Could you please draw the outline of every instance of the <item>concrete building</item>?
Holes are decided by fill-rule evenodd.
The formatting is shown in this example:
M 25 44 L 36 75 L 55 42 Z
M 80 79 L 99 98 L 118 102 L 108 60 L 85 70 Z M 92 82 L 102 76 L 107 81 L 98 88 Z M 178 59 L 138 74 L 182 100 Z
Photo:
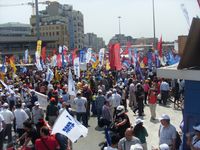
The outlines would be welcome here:
M 126 36 L 123 34 L 117 34 L 113 37 L 112 37 L 110 41 L 108 42 L 112 44 L 115 43 L 119 42 L 121 46 L 125 46 L 129 41 L 130 44 L 134 44 L 135 40 L 130 36 Z
M 91 48 L 97 52 L 102 48 L 106 47 L 105 46 L 105 43 L 103 39 L 104 38 L 97 37 L 97 35 L 93 33 L 88 33 L 84 35 L 84 46 L 90 48 Z
M 31 34 L 31 26 L 28 24 L 24 24 L 17 22 L 8 22 L 10 23 L 0 24 L 0 36 L 30 36 Z
M 51 34 L 57 35 L 57 33 L 61 36 L 62 36 L 59 40 L 54 46 L 56 46 L 56 44 L 62 44 L 62 43 L 69 47 L 69 49 L 80 48 L 78 49 L 83 48 L 84 38 L 84 33 L 83 14 L 79 11 L 73 10 L 73 7 L 70 5 L 65 5 L 67 4 L 62 5 L 57 2 L 51 2 L 46 8 L 45 10 L 39 12 L 40 16 L 40 30 L 44 35 L 45 36 L 50 36 L 50 32 L 52 37 L 53 35 Z M 35 29 L 36 25 L 36 21 L 35 16 L 31 16 L 30 23 L 32 25 L 33 29 L 33 31 L 34 36 L 36 33 Z M 49 29 L 48 34 L 48 35 L 47 34 L 47 28 Z M 60 35 L 60 33 L 63 33 L 63 35 Z M 53 45 L 50 45 L 51 48 Z M 54 29 L 52 29 L 53 27 L 54 25 Z M 51 29 L 48 28 L 50 27 Z

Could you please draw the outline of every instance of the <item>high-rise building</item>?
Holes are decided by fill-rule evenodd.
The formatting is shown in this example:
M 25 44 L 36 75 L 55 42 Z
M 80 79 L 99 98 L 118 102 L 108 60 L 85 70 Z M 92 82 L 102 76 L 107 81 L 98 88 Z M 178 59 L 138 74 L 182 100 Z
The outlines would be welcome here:
M 43 35 L 44 36 L 50 36 L 49 33 L 52 36 L 60 36 L 59 41 L 56 43 L 60 44 L 64 44 L 69 47 L 69 49 L 79 48 L 83 48 L 84 38 L 84 33 L 83 14 L 79 11 L 73 10 L 73 7 L 70 5 L 65 5 L 67 4 L 62 5 L 57 2 L 50 2 L 46 9 L 39 12 L 40 22 L 40 31 Z M 35 31 L 36 25 L 36 20 L 35 16 L 31 16 L 30 23 L 32 25 L 33 29 L 33 34 L 37 35 L 36 34 L 36 29 Z M 54 45 L 50 45 L 51 48 Z M 47 33 L 47 29 L 49 30 Z M 62 34 L 64 35 L 60 35 L 60 33 Z
M 97 35 L 93 33 L 88 33 L 84 35 L 84 46 L 90 48 L 91 48 L 97 52 L 102 48 L 106 47 L 105 46 L 105 43 L 103 39 L 104 38 L 97 37 Z

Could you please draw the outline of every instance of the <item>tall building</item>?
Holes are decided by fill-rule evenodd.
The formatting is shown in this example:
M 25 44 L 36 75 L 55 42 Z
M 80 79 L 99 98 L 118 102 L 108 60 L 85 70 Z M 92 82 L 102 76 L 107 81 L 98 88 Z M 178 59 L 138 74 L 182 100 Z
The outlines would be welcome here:
M 84 38 L 84 33 L 83 14 L 79 11 L 73 10 L 73 7 L 70 5 L 65 5 L 67 4 L 62 5 L 57 2 L 50 2 L 46 9 L 39 12 L 40 20 L 40 32 L 43 33 L 43 36 L 50 36 L 49 34 L 51 34 L 51 36 L 60 36 L 59 40 L 54 46 L 56 46 L 56 44 L 64 44 L 69 47 L 69 49 L 79 48 L 83 48 Z M 36 20 L 35 16 L 31 16 L 30 23 L 32 25 L 33 29 L 33 34 L 36 35 L 36 29 L 35 31 L 36 25 Z M 60 35 L 61 32 L 64 35 Z M 48 31 L 48 33 L 46 29 L 50 30 Z M 51 48 L 53 45 L 50 45 Z
M 91 48 L 97 52 L 102 48 L 106 47 L 105 46 L 105 40 L 104 42 L 103 38 L 97 37 L 97 35 L 93 33 L 88 33 L 84 35 L 84 46 L 90 48 Z
M 30 36 L 31 34 L 31 26 L 28 24 L 24 24 L 17 22 L 8 22 L 10 23 L 0 24 L 0 36 Z

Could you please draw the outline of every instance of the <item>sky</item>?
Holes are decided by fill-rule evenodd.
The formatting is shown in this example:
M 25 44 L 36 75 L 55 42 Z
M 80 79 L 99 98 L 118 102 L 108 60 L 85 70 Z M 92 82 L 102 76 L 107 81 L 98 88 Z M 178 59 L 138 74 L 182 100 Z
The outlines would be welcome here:
M 121 34 L 125 34 L 127 36 L 132 36 L 133 38 L 148 37 L 153 37 L 153 25 L 152 0 L 56 0 L 62 4 L 68 4 L 73 5 L 73 10 L 78 10 L 82 12 L 84 16 L 84 33 L 95 33 L 99 37 L 103 37 L 107 44 L 114 35 L 119 33 L 119 21 L 118 16 L 121 16 L 120 22 L 121 30 Z M 164 41 L 172 41 L 177 40 L 179 35 L 187 35 L 189 30 L 189 26 L 181 8 L 181 4 L 183 4 L 187 10 L 191 24 L 193 17 L 200 16 L 200 9 L 198 5 L 197 0 L 154 0 L 155 6 L 155 13 L 156 35 L 157 38 L 160 38 L 161 34 Z M 22 5 L 20 6 L 0 7 L 0 24 L 10 22 L 29 23 L 30 16 L 32 12 L 31 6 L 27 5 Z M 0 0 L 0 5 L 11 4 L 19 4 L 23 3 L 32 2 L 32 0 Z M 45 9 L 46 5 L 39 5 L 39 10 Z M 37 0 L 40 1 L 46 1 L 44 0 Z

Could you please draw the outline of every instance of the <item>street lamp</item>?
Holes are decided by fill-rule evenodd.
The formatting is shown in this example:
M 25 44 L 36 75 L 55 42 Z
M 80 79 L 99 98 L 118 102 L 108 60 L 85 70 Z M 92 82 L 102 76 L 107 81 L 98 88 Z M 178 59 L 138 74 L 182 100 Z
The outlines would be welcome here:
M 153 48 L 157 47 L 156 46 L 156 38 L 155 31 L 156 33 L 155 28 L 155 13 L 154 4 L 154 0 L 152 0 L 153 12 L 153 29 L 154 39 Z

